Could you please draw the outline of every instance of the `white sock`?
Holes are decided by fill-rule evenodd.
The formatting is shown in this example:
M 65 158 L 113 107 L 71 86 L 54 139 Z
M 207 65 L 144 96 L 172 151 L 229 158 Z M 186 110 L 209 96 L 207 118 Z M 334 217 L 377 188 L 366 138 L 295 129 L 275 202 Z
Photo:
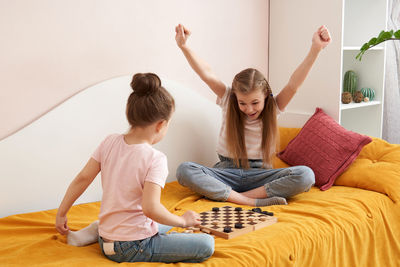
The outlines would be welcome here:
M 78 246 L 84 246 L 97 242 L 99 234 L 98 233 L 98 227 L 99 221 L 97 220 L 86 227 L 78 231 L 70 231 L 67 235 L 67 242 L 69 245 Z

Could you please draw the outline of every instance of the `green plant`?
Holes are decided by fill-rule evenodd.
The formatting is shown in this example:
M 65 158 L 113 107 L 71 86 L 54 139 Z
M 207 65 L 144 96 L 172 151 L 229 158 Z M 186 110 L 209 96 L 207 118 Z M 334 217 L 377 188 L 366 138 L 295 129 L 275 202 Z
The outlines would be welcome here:
M 385 41 L 392 40 L 400 40 L 400 30 L 394 32 L 394 30 L 390 30 L 392 31 L 381 31 L 379 35 L 376 37 L 371 38 L 368 43 L 365 43 L 360 49 L 360 51 L 355 58 L 361 61 L 363 54 L 369 49 Z
M 351 70 L 350 70 L 346 72 L 344 76 L 343 87 L 343 92 L 350 92 L 353 97 L 355 93 L 357 88 L 358 78 L 355 72 Z

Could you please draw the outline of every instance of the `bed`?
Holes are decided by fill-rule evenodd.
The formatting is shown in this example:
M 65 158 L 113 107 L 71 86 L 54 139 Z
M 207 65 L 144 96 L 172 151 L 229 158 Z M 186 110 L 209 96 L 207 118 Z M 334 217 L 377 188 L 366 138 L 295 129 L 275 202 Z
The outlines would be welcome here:
M 268 207 L 267 211 L 272 211 L 278 219 L 278 223 L 232 239 L 215 238 L 215 253 L 210 259 L 196 266 L 357 266 L 400 266 L 400 145 L 390 144 L 378 138 L 374 138 L 372 142 L 364 146 L 357 158 L 345 172 L 341 174 L 329 190 L 323 191 L 316 187 L 305 193 L 300 194 L 290 199 L 288 205 Z M 56 209 L 8 216 L 0 219 L 0 262 L 2 266 L 109 266 L 118 264 L 107 260 L 102 254 L 97 243 L 84 247 L 75 247 L 67 245 L 65 236 L 58 234 L 54 228 Z M 162 202 L 172 212 L 179 215 L 190 209 L 199 212 L 206 211 L 216 206 L 237 205 L 210 201 L 173 181 L 166 184 L 162 194 Z M 80 229 L 97 219 L 100 203 L 93 202 L 74 206 L 69 213 L 69 225 L 74 230 Z M 300 128 L 280 128 L 281 150 L 299 133 Z M 119 265 L 148 266 L 164 266 L 160 263 L 123 263 Z M 278 158 L 274 158 L 274 167 L 289 166 Z M 177 263 L 173 266 L 189 266 L 190 264 Z M 175 227 L 174 231 L 183 231 Z

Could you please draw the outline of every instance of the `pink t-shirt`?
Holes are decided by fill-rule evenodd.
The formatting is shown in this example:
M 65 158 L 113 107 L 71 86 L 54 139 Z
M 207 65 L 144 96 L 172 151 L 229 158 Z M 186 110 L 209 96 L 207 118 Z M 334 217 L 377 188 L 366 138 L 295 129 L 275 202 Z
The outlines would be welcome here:
M 101 166 L 101 176 L 103 193 L 99 218 L 99 232 L 100 236 L 112 240 L 125 241 L 140 240 L 155 235 L 158 231 L 158 224 L 151 219 L 145 216 L 142 210 L 142 201 L 143 189 L 145 181 L 155 183 L 163 188 L 168 174 L 167 159 L 163 153 L 155 149 L 150 145 L 146 143 L 128 145 L 124 140 L 124 136 L 120 134 L 114 134 L 109 136 L 101 143 L 92 156 Z
M 262 121 L 257 119 L 252 121 L 246 117 L 244 123 L 244 128 L 245 144 L 247 152 L 248 159 L 263 159 L 262 146 L 261 148 L 262 140 Z M 227 87 L 224 94 L 222 98 L 217 98 L 217 103 L 222 109 L 222 123 L 220 131 L 219 138 L 217 146 L 217 153 L 225 157 L 230 157 L 229 151 L 227 147 L 226 134 L 226 116 L 231 88 Z M 277 106 L 277 115 L 281 112 Z

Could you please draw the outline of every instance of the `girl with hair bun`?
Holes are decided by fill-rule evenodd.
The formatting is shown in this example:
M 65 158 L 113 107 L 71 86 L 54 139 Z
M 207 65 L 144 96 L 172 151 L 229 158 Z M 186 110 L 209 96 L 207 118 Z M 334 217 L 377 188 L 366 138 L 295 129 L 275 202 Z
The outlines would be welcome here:
M 176 175 L 179 183 L 190 188 L 194 191 L 216 201 L 227 201 L 239 204 L 254 206 L 283 205 L 287 203 L 286 199 L 303 192 L 308 191 L 315 181 L 314 172 L 306 166 L 296 166 L 288 168 L 272 169 L 272 160 L 278 140 L 277 114 L 283 111 L 304 81 L 321 50 L 328 45 L 331 40 L 329 32 L 325 26 L 321 26 L 313 35 L 311 48 L 303 62 L 299 65 L 290 78 L 288 84 L 274 97 L 268 82 L 261 72 L 252 68 L 245 69 L 237 74 L 234 78 L 231 86 L 227 87 L 222 81 L 218 79 L 209 66 L 192 51 L 186 43 L 191 32 L 180 23 L 175 29 L 176 33 L 176 41 L 191 67 L 217 96 L 217 103 L 222 109 L 223 117 L 217 150 L 220 161 L 212 168 L 191 162 L 182 163 L 178 168 Z
M 102 252 L 108 259 L 118 262 L 201 262 L 212 256 L 214 249 L 214 240 L 211 236 L 204 234 L 165 234 L 172 226 L 185 227 L 200 225 L 199 215 L 193 211 L 188 211 L 180 217 L 171 213 L 160 203 L 161 190 L 164 186 L 168 174 L 167 159 L 165 155 L 152 147 L 165 136 L 171 116 L 174 111 L 174 99 L 162 85 L 158 75 L 151 73 L 139 73 L 134 75 L 131 84 L 133 90 L 128 99 L 126 107 L 126 116 L 131 128 L 127 134 L 112 134 L 105 138 L 92 155 L 86 165 L 71 183 L 59 207 L 56 218 L 56 228 L 62 235 L 67 234 L 67 242 L 72 245 L 82 246 L 99 241 Z M 103 194 L 99 216 L 99 220 L 76 232 L 70 231 L 67 224 L 67 213 L 76 200 L 92 182 L 99 172 L 101 172 Z

